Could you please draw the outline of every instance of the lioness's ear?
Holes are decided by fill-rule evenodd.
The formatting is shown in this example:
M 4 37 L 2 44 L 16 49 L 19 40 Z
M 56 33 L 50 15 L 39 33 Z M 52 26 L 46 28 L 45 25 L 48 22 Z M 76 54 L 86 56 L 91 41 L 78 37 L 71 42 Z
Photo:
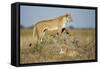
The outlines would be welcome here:
M 65 17 L 69 16 L 67 12 L 65 16 L 67 16 Z
M 66 12 L 66 16 L 71 16 L 71 14 L 67 13 Z

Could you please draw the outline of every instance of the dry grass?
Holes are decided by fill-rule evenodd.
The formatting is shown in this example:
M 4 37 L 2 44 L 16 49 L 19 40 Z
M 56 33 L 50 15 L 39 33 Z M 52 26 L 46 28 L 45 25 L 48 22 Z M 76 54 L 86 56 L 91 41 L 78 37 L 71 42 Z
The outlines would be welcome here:
M 20 61 L 21 59 L 20 63 L 22 64 L 31 63 L 48 62 L 64 61 L 68 61 L 83 60 L 90 60 L 95 59 L 95 30 L 83 30 L 85 29 L 81 30 L 83 29 L 79 30 L 78 29 L 76 30 L 69 30 L 71 34 L 71 36 L 70 36 L 65 33 L 64 32 L 61 36 L 60 34 L 60 38 L 59 36 L 55 36 L 55 32 L 57 31 L 48 32 L 48 30 L 45 35 L 45 37 L 44 37 L 42 42 L 36 46 L 32 45 L 30 48 L 29 45 L 32 41 L 32 29 L 21 29 L 21 33 L 20 42 L 21 42 L 20 49 L 21 50 L 20 53 Z M 61 54 L 61 48 L 63 52 Z

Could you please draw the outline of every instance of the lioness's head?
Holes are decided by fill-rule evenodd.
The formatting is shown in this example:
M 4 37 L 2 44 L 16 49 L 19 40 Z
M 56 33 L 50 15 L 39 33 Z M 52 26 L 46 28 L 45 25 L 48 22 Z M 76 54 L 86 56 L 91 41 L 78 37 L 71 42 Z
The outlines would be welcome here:
M 71 15 L 65 14 L 67 15 L 61 16 L 63 17 L 63 21 L 66 23 L 68 23 L 72 22 L 72 18 Z

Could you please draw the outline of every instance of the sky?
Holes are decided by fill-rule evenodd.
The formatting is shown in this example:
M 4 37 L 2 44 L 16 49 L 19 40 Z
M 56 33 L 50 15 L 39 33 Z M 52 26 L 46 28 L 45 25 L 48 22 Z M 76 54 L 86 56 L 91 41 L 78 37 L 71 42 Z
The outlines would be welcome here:
M 33 6 L 27 6 L 23 5 L 21 6 L 20 7 L 20 24 L 24 26 L 24 27 L 28 27 L 32 26 L 38 22 L 44 20 L 48 20 L 53 19 L 59 16 L 65 15 L 66 14 L 70 14 L 72 18 L 73 22 L 72 22 L 68 24 L 66 24 L 66 27 L 72 26 L 76 28 L 95 28 L 95 10 L 91 9 L 83 9 L 69 8 L 61 8 L 51 7 L 47 7 Z

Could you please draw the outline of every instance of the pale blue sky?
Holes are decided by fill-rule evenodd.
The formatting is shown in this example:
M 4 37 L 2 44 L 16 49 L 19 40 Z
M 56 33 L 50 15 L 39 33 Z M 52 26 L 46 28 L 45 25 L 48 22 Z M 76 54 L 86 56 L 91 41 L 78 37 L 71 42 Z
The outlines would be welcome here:
M 61 16 L 67 14 L 65 13 L 71 14 L 73 20 L 74 21 L 69 24 L 65 26 L 73 26 L 77 28 L 95 28 L 95 10 L 89 9 L 82 9 L 68 8 L 62 8 L 50 7 L 46 7 L 32 6 L 23 6 L 23 4 L 20 8 L 20 12 L 21 20 L 20 18 L 21 23 L 20 21 L 21 25 L 22 25 L 26 27 L 32 26 L 33 25 L 39 21 L 44 20 L 52 19 L 58 16 Z

